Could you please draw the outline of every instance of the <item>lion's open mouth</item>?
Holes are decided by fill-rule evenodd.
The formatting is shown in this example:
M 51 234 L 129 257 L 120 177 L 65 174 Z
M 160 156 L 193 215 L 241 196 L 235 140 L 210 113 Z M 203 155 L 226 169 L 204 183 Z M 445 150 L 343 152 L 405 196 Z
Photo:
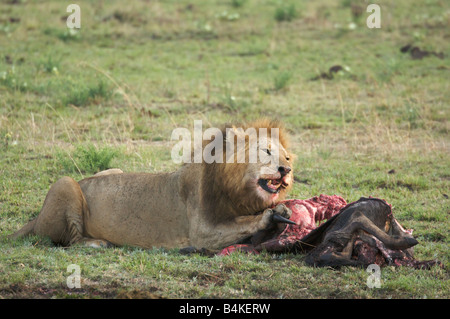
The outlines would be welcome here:
M 270 193 L 274 194 L 280 192 L 281 189 L 288 187 L 288 183 L 285 180 L 285 178 L 273 179 L 265 179 L 262 178 L 258 179 L 258 184 L 261 188 Z

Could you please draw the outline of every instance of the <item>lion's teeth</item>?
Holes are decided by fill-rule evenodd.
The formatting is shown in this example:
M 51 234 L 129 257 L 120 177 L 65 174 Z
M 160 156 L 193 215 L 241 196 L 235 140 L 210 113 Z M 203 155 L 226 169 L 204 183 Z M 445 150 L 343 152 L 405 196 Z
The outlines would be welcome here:
M 271 185 L 272 184 L 272 180 L 268 180 L 267 185 Z

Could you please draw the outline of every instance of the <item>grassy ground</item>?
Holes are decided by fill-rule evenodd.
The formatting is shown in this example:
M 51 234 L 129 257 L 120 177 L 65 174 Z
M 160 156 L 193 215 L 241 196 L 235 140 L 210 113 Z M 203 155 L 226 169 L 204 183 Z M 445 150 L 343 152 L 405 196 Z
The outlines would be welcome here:
M 450 288 L 448 271 L 436 267 L 429 271 L 389 267 L 381 269 L 381 288 L 367 288 L 368 273 L 362 268 L 314 269 L 306 266 L 301 255 L 236 255 L 225 257 L 180 256 L 176 251 L 144 250 L 128 247 L 109 249 L 62 248 L 53 246 L 48 240 L 35 237 L 10 242 L 6 236 L 37 215 L 50 185 L 64 174 L 80 179 L 104 167 L 119 167 L 126 171 L 161 172 L 177 168 L 170 158 L 172 130 L 176 127 L 192 128 L 194 119 L 214 126 L 228 121 L 251 120 L 263 115 L 282 119 L 292 134 L 292 147 L 298 158 L 295 167 L 296 183 L 290 198 L 309 198 L 321 193 L 342 195 L 349 202 L 368 195 L 384 198 L 393 205 L 395 215 L 404 227 L 412 228 L 419 241 L 415 251 L 417 259 L 439 259 L 449 267 L 449 198 L 450 194 L 449 137 L 449 4 L 444 0 L 411 1 L 378 1 L 381 7 L 381 29 L 366 28 L 366 2 L 349 0 L 304 2 L 268 0 L 164 1 L 80 1 L 82 29 L 78 32 L 69 32 L 65 24 L 67 4 L 60 1 L 19 1 L 0 2 L 0 298 L 92 298 L 96 297 L 247 298 L 448 298 Z M 81 289 L 69 289 L 66 284 L 70 263 L 81 267 Z M 399 50 L 408 43 L 430 52 L 445 53 L 443 58 L 432 54 L 419 60 Z M 322 74 L 337 64 L 343 68 L 330 79 Z

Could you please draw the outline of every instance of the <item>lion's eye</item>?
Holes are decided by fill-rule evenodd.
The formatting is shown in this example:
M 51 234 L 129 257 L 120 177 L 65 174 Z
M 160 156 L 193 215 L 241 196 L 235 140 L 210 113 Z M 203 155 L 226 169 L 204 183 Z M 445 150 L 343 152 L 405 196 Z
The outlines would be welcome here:
M 286 160 L 289 161 L 290 159 L 289 155 L 288 157 L 287 155 Z

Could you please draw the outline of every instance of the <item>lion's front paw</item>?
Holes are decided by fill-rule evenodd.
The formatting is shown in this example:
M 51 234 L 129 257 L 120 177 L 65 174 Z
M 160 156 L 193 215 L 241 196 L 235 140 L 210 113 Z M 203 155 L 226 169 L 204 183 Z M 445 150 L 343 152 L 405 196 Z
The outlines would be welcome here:
M 283 204 L 278 204 L 273 210 L 274 214 L 280 215 L 281 216 L 287 219 L 288 219 L 291 217 L 292 213 L 292 211 Z
M 289 223 L 296 224 L 288 219 L 292 216 L 292 211 L 283 204 L 278 204 L 275 208 L 271 209 L 267 209 L 263 212 L 260 225 L 261 225 L 261 229 L 266 229 L 274 227 L 277 223 Z
M 261 220 L 260 220 L 258 229 L 259 228 L 261 230 L 270 228 L 274 225 L 273 220 L 274 211 L 271 209 L 269 208 L 265 210 L 264 211 L 262 214 Z

